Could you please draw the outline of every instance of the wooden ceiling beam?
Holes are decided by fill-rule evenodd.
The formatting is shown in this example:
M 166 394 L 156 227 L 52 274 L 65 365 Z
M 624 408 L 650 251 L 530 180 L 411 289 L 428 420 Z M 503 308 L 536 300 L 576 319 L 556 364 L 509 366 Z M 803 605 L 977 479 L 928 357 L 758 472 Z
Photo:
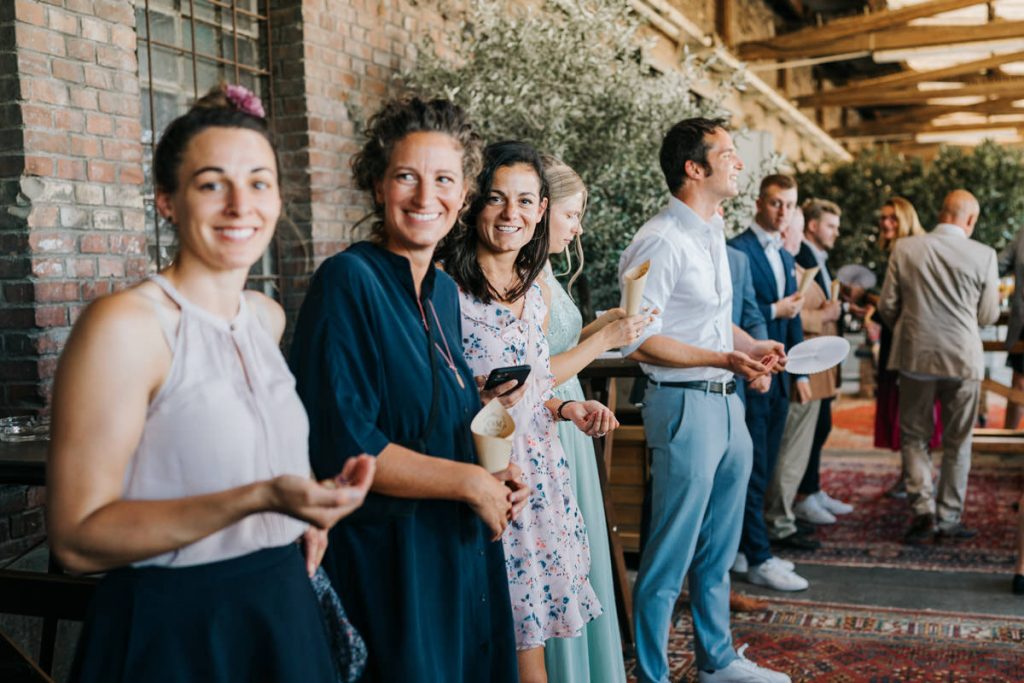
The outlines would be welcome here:
M 976 96 L 1015 97 L 1024 100 L 1024 77 L 1010 77 L 978 83 L 971 83 L 958 88 L 946 88 L 935 90 L 891 90 L 856 92 L 843 94 L 830 91 L 805 95 L 796 98 L 799 107 L 842 106 L 883 106 L 923 104 L 927 99 Z
M 975 122 L 971 123 L 938 125 L 933 123 L 906 123 L 887 127 L 883 130 L 853 132 L 846 134 L 833 134 L 833 136 L 841 139 L 860 138 L 872 138 L 879 139 L 889 137 L 900 137 L 922 133 L 971 132 L 982 130 L 1006 129 L 1011 128 L 1019 130 L 1024 129 L 1024 120 L 1009 122 Z
M 1012 114 L 1024 114 L 1024 108 L 1014 107 L 1012 98 L 1001 98 L 969 106 L 949 105 L 934 105 L 919 107 L 914 107 L 898 113 L 846 127 L 837 128 L 828 132 L 834 137 L 848 137 L 864 133 L 879 133 L 904 124 L 922 125 L 931 123 L 935 119 L 941 116 L 957 113 L 967 113 L 991 115 Z
M 966 26 L 956 25 L 900 26 L 878 31 L 864 32 L 824 42 L 806 42 L 790 45 L 782 44 L 772 41 L 760 41 L 745 43 L 738 46 L 738 55 L 743 60 L 807 58 L 866 51 L 871 52 L 919 48 L 1008 39 L 1018 39 L 1024 36 L 1024 21 L 1000 21 L 987 24 Z
M 1015 61 L 1024 61 L 1024 51 L 1017 51 L 943 68 L 926 71 L 906 71 L 879 77 L 858 80 L 841 87 L 828 91 L 832 95 L 841 95 L 895 88 L 910 86 L 929 81 L 943 81 L 959 76 L 976 76 L 987 70 Z
M 886 10 L 837 19 L 819 27 L 809 27 L 770 39 L 746 42 L 739 46 L 739 55 L 741 59 L 762 59 L 785 56 L 808 45 L 819 45 L 860 34 L 903 25 L 912 20 L 975 5 L 982 4 L 982 0 L 934 0 L 894 10 Z M 789 51 L 784 55 L 768 54 L 763 56 L 745 55 L 745 51 L 757 52 L 759 48 L 768 49 L 781 49 Z

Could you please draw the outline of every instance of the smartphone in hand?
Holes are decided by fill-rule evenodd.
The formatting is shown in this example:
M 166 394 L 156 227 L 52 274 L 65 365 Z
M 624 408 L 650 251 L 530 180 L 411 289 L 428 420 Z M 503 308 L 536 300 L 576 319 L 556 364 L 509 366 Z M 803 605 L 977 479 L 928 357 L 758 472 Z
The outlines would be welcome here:
M 489 374 L 483 388 L 485 390 L 490 390 L 509 381 L 514 380 L 518 383 L 506 393 L 516 390 L 525 382 L 531 371 L 531 365 L 523 365 L 503 367 L 493 369 Z

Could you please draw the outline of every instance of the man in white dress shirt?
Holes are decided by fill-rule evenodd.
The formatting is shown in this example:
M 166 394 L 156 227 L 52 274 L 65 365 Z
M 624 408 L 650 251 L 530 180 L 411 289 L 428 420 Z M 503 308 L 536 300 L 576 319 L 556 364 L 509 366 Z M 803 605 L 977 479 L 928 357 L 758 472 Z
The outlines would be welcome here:
M 723 121 L 698 118 L 681 121 L 669 130 L 661 146 L 660 161 L 671 196 L 666 207 L 641 228 L 621 257 L 619 274 L 650 261 L 643 304 L 662 311 L 638 342 L 623 351 L 639 362 L 649 379 L 643 410 L 646 439 L 652 454 L 651 523 L 634 590 L 638 681 L 642 683 L 668 683 L 667 645 L 673 607 L 687 575 L 694 623 L 696 659 L 699 682 L 788 682 L 790 677 L 758 666 L 733 649 L 729 619 L 729 570 L 739 541 L 743 502 L 751 466 L 752 445 L 744 420 L 744 408 L 735 392 L 734 373 L 751 380 L 765 376 L 786 361 L 780 343 L 754 340 L 731 322 L 732 288 L 722 222 L 717 212 L 722 201 L 738 194 L 736 179 L 743 166 Z

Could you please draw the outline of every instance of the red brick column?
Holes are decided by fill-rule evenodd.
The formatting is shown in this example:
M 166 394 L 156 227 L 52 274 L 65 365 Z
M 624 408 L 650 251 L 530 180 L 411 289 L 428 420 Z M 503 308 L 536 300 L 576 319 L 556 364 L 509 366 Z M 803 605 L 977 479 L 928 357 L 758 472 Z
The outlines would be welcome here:
M 437 34 L 447 19 L 434 1 L 412 3 L 407 0 L 293 0 L 273 3 L 272 15 L 274 58 L 275 127 L 282 160 L 286 212 L 295 226 L 281 225 L 286 295 L 285 306 L 292 316 L 297 312 L 313 267 L 351 242 L 351 228 L 370 208 L 362 192 L 355 188 L 350 171 L 350 159 L 362 143 L 357 129 L 380 105 L 385 98 L 401 91 L 393 76 L 414 62 L 418 42 L 427 32 Z
M 139 109 L 140 105 L 135 46 L 134 12 L 131 3 L 103 0 L 46 4 L 26 0 L 6 3 L 1 32 L 13 50 L 3 54 L 3 143 L 0 169 L 5 197 L 14 200 L 0 227 L 0 278 L 3 294 L 0 335 L 3 340 L 1 414 L 24 413 L 45 409 L 58 356 L 72 324 L 88 301 L 139 278 L 146 272 Z
M 133 3 L 114 0 L 14 0 L 0 5 L 0 191 L 5 209 L 0 216 L 0 416 L 46 411 L 58 355 L 77 316 L 90 300 L 143 277 L 147 264 L 141 184 L 143 180 L 139 92 Z M 0 558 L 12 556 L 34 546 L 43 537 L 43 489 L 0 487 Z

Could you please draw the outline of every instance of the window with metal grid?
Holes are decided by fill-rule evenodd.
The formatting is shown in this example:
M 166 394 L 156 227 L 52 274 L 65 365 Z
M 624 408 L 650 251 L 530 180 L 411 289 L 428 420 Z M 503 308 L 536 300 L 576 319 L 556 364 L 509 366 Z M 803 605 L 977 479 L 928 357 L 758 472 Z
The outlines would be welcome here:
M 158 269 L 169 263 L 173 255 L 175 239 L 172 229 L 156 214 L 153 188 L 152 161 L 155 144 L 164 128 L 175 118 L 185 112 L 193 101 L 221 82 L 236 83 L 246 87 L 262 98 L 269 118 L 273 121 L 269 0 L 146 0 L 136 4 L 137 46 L 142 104 L 141 110 L 147 237 L 151 261 Z M 280 283 L 276 241 L 251 270 L 249 286 L 276 298 L 280 298 Z

